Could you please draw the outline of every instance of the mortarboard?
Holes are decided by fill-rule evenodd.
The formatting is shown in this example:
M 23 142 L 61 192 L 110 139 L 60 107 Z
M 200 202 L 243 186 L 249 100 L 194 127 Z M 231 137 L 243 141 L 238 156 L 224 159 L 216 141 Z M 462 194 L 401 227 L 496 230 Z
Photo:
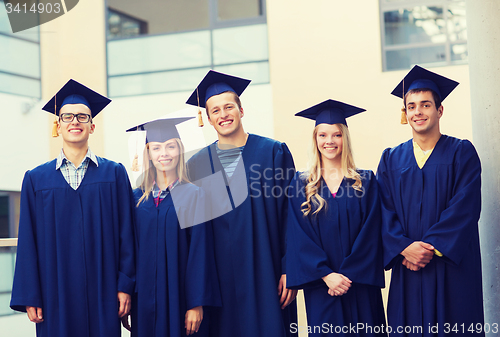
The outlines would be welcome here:
M 160 142 L 162 143 L 170 139 L 175 138 L 180 138 L 179 134 L 177 130 L 176 125 L 186 121 L 195 118 L 193 117 L 180 117 L 176 118 L 169 118 L 153 120 L 126 130 L 126 132 L 137 131 L 146 131 L 146 143 L 153 142 Z
M 91 111 L 92 118 L 94 117 L 108 105 L 111 101 L 110 99 L 98 93 L 76 81 L 71 78 L 49 101 L 42 109 L 58 116 L 61 107 L 67 104 L 85 104 Z
M 192 105 L 200 107 L 205 107 L 205 103 L 210 97 L 229 91 L 233 92 L 240 96 L 250 83 L 252 81 L 249 80 L 233 76 L 210 70 L 196 88 L 189 98 L 186 103 Z
M 436 92 L 442 101 L 452 92 L 459 83 L 455 81 L 430 71 L 419 66 L 415 65 L 410 71 L 391 93 L 391 94 L 403 99 L 407 92 L 414 89 L 430 89 Z
M 323 102 L 302 111 L 294 115 L 296 116 L 305 117 L 316 121 L 316 126 L 323 123 L 330 124 L 335 124 L 339 123 L 343 124 L 347 126 L 346 118 L 365 111 L 367 110 L 357 107 L 341 102 L 330 99 Z

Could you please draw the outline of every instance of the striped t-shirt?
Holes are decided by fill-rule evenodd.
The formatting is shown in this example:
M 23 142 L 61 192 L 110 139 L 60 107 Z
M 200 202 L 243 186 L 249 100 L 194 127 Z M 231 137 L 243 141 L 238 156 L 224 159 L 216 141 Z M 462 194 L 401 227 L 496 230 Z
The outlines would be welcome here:
M 241 157 L 241 154 L 244 148 L 244 146 L 225 150 L 221 150 L 217 144 L 216 148 L 219 159 L 228 177 L 232 176 Z

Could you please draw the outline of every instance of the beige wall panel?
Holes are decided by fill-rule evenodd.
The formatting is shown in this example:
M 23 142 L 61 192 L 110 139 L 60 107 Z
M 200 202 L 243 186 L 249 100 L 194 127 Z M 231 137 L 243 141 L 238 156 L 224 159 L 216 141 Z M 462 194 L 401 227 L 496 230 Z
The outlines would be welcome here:
M 42 93 L 42 101 L 47 102 L 71 77 L 98 92 L 105 95 L 107 87 L 106 82 L 106 31 L 104 15 L 105 11 L 104 2 L 100 0 L 86 0 L 78 3 L 73 9 L 57 19 L 40 26 Z M 102 156 L 104 151 L 103 144 L 102 122 L 101 115 L 94 119 L 96 130 L 90 138 L 90 146 L 95 154 Z M 61 137 L 50 140 L 50 159 L 57 156 L 62 145 Z M 50 137 L 53 120 L 51 117 L 47 130 L 47 136 Z

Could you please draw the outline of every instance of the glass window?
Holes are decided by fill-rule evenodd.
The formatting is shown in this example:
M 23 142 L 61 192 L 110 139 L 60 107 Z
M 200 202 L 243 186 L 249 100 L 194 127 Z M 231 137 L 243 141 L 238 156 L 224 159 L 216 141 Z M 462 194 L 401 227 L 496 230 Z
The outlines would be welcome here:
M 108 0 L 108 31 L 107 52 L 108 94 L 112 97 L 192 90 L 209 69 L 215 69 L 253 79 L 252 83 L 269 83 L 267 24 L 262 0 L 165 0 L 160 2 L 151 0 L 140 2 L 129 0 Z
M 465 1 L 449 0 L 414 0 L 410 1 L 400 0 L 384 0 L 380 2 L 382 19 L 382 35 L 383 66 L 384 70 L 407 69 L 416 64 L 420 64 L 441 66 L 450 64 L 467 62 L 467 55 L 466 44 L 467 38 L 465 12 Z
M 117 40 L 108 42 L 108 74 L 111 76 L 122 74 L 131 74 L 187 68 L 202 67 L 209 67 L 211 63 L 210 38 L 210 31 L 198 31 L 194 32 L 154 36 L 150 36 L 142 38 Z
M 24 96 L 39 98 L 41 97 L 41 83 L 39 79 L 35 79 L 18 76 L 10 74 L 5 74 L 0 71 L 0 92 L 8 93 L 17 95 Z
M 147 22 L 130 16 L 108 8 L 108 38 L 131 37 L 140 35 L 147 34 L 148 28 Z
M 110 77 L 108 81 L 109 95 L 112 97 L 116 97 L 136 95 L 162 93 L 167 92 L 188 91 L 192 91 L 210 68 L 206 68 L 200 68 L 184 70 L 178 70 L 135 75 Z
M 162 1 L 148 0 L 139 1 L 133 0 L 108 0 L 107 3 L 111 14 L 108 14 L 108 38 L 128 37 L 131 32 L 137 35 L 152 34 L 160 34 L 203 29 L 209 28 L 210 23 L 209 16 L 209 0 L 166 0 Z M 120 25 L 120 22 L 126 23 L 128 32 L 125 34 L 120 34 L 120 29 L 125 28 Z
M 218 9 L 218 13 L 217 18 L 220 21 L 240 19 L 250 18 L 257 17 L 262 15 L 261 6 L 260 0 L 217 0 Z
M 213 52 L 215 65 L 246 62 L 253 61 L 267 60 L 268 56 L 267 25 L 257 25 L 236 27 L 213 30 Z
M 38 78 L 40 74 L 40 56 L 39 45 L 36 43 L 26 41 L 10 37 L 11 36 L 0 35 L 0 60 L 0 71 L 12 73 L 35 78 Z
M 214 70 L 240 77 L 252 79 L 252 84 L 258 84 L 269 83 L 269 62 L 255 62 L 253 63 L 248 63 L 222 66 L 218 66 L 214 67 Z
M 12 33 L 12 29 L 10 23 L 6 10 L 3 10 L 4 6 L 4 1 L 0 0 L 0 8 L 2 8 L 0 11 L 0 33 L 8 34 L 18 38 L 20 38 L 29 40 L 39 42 L 39 28 L 38 26 L 16 33 Z

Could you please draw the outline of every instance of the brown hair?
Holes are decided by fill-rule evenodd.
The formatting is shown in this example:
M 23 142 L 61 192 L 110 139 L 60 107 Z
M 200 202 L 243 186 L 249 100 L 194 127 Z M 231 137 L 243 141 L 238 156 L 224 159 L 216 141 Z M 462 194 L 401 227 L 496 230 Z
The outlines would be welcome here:
M 224 91 L 226 92 L 222 92 L 221 94 L 225 93 L 229 93 L 233 94 L 233 98 L 238 107 L 238 110 L 241 110 L 242 107 L 240 98 L 239 97 L 235 92 L 231 91 Z M 208 109 L 206 109 L 206 113 L 208 118 L 210 119 L 209 113 Z M 206 104 L 205 102 L 205 106 L 206 108 Z

